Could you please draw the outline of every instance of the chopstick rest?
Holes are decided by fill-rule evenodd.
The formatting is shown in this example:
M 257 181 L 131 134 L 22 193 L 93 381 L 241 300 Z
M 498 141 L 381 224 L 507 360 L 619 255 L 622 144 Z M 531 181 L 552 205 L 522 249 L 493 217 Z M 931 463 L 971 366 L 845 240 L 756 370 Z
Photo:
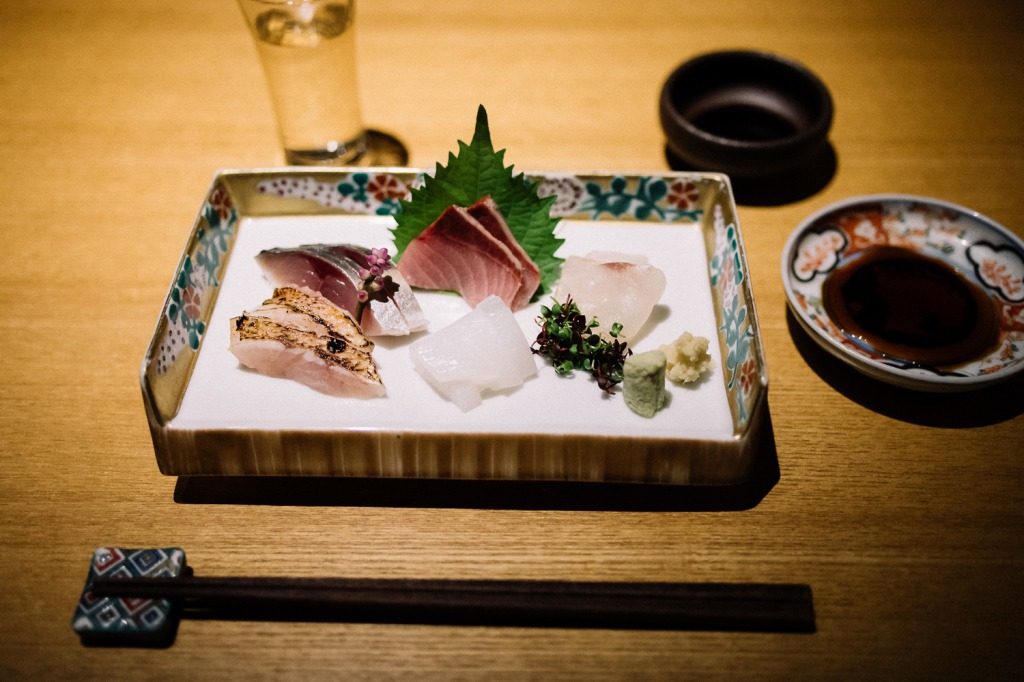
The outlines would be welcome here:
M 179 570 L 162 572 L 92 571 L 82 599 L 106 604 L 99 612 L 126 613 L 130 605 L 140 614 L 148 608 L 166 608 L 167 618 L 413 623 L 424 624 L 679 630 L 703 630 L 810 633 L 816 630 L 810 587 L 803 584 L 606 582 L 527 580 L 455 580 L 259 577 L 197 577 L 185 566 L 182 552 Z M 86 629 L 79 629 L 76 611 L 75 629 L 95 640 L 98 632 L 150 642 L 131 618 L 121 626 L 109 617 L 98 625 L 94 617 Z M 167 550 L 110 550 L 106 552 L 155 552 Z
M 191 573 L 186 564 L 186 553 L 180 548 L 159 548 L 133 549 L 113 547 L 100 547 L 94 551 L 86 583 L 72 618 L 72 627 L 84 644 L 92 646 L 168 646 L 174 641 L 179 620 L 180 603 L 167 598 L 146 598 L 127 596 L 105 596 L 94 593 L 92 586 L 97 579 L 112 578 L 127 580 L 139 578 L 175 578 Z

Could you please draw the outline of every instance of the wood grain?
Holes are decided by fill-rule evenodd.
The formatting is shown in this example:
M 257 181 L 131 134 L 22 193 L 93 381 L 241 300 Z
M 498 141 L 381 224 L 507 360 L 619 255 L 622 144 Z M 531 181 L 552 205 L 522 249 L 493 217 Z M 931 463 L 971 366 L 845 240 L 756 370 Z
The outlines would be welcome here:
M 5 199 L 0 214 L 0 524 L 0 678 L 96 678 L 138 672 L 140 677 L 354 679 L 679 679 L 1008 678 L 1021 670 L 1024 550 L 1023 381 L 971 396 L 914 395 L 871 384 L 815 349 L 787 317 L 778 261 L 786 237 L 800 220 L 831 201 L 871 192 L 918 193 L 965 204 L 1024 235 L 1024 89 L 1020 10 L 1011 0 L 829 3 L 795 0 L 692 2 L 367 2 L 360 4 L 360 92 L 367 122 L 403 137 L 415 167 L 431 166 L 468 135 L 477 103 L 487 105 L 495 143 L 520 170 L 660 170 L 668 168 L 655 108 L 660 83 L 674 65 L 697 52 L 740 46 L 773 50 L 805 62 L 825 80 L 835 97 L 837 173 L 820 191 L 793 202 L 739 208 L 768 361 L 771 412 L 780 478 L 759 503 L 747 510 L 596 508 L 592 503 L 537 505 L 506 490 L 494 505 L 457 493 L 428 505 L 411 490 L 318 491 L 307 500 L 175 501 L 175 481 L 156 470 L 137 381 L 140 362 L 199 202 L 217 168 L 265 167 L 282 161 L 255 51 L 232 2 L 45 2 L 0 4 L 0 192 Z M 184 546 L 196 570 L 213 575 L 331 575 L 400 578 L 773 582 L 808 583 L 813 589 L 818 630 L 813 636 L 352 624 L 186 622 L 168 651 L 85 649 L 68 625 L 95 546 Z

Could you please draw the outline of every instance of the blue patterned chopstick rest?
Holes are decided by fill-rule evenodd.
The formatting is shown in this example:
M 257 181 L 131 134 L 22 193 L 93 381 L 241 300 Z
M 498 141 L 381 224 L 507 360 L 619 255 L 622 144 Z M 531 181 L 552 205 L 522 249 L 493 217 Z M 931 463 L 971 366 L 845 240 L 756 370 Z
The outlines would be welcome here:
M 167 599 L 154 599 L 95 597 L 90 590 L 95 577 L 178 577 L 186 570 L 186 553 L 180 548 L 131 549 L 112 547 L 100 547 L 94 552 L 86 584 L 71 622 L 72 627 L 85 645 L 144 646 L 165 646 L 173 643 L 179 618 L 174 604 Z

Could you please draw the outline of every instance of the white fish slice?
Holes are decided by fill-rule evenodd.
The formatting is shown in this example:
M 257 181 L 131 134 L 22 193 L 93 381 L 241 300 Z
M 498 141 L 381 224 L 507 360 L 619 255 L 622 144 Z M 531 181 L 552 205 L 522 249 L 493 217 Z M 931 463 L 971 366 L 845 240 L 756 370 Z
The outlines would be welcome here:
M 466 412 L 481 404 L 485 393 L 513 388 L 521 385 L 530 377 L 537 374 L 536 362 L 526 338 L 506 303 L 496 296 L 488 296 L 470 312 L 450 325 L 414 342 L 409 348 L 415 370 L 443 396 Z
M 568 295 L 575 301 L 582 314 L 591 320 L 596 318 L 599 322 L 598 331 L 606 335 L 614 322 L 622 325 L 620 337 L 630 341 L 637 336 L 663 294 L 667 284 L 664 273 L 658 268 L 646 263 L 645 257 L 611 252 L 594 252 L 585 257 L 569 256 L 562 265 L 561 276 L 554 294 L 556 301 L 563 302 Z

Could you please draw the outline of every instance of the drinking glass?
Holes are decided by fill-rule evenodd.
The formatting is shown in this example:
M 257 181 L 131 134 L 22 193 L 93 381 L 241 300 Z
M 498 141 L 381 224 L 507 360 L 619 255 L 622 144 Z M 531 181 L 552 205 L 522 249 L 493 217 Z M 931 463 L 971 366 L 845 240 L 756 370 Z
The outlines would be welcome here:
M 355 38 L 355 0 L 238 0 L 255 42 L 269 90 L 287 163 L 294 165 L 347 165 L 374 162 L 373 147 L 386 143 L 398 143 L 394 138 L 364 128 L 359 101 Z

